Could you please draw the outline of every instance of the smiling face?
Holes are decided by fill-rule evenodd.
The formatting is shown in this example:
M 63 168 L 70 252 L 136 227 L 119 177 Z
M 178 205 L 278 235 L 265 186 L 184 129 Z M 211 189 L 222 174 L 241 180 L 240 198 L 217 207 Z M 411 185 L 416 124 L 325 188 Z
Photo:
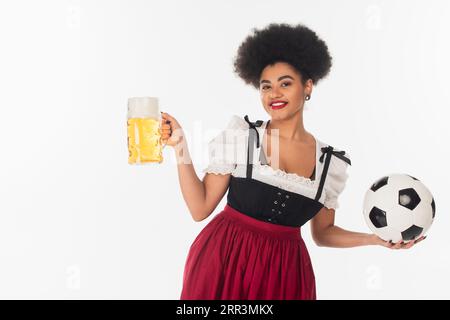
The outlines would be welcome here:
M 301 110 L 303 107 L 306 95 L 311 94 L 312 88 L 312 80 L 308 79 L 303 85 L 301 75 L 290 64 L 283 62 L 276 62 L 275 64 L 266 66 L 261 73 L 259 90 L 262 103 L 267 113 L 274 119 L 279 120 L 289 118 Z M 278 100 L 283 103 L 273 105 L 272 103 Z

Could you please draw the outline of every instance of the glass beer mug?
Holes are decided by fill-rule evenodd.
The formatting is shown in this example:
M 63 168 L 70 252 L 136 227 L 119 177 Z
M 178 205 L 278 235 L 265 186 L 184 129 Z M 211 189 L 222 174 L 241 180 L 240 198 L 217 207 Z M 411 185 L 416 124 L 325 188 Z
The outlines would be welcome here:
M 129 153 L 128 164 L 144 164 L 156 162 L 160 164 L 163 160 L 162 151 L 166 145 L 162 143 L 161 134 L 161 129 L 162 119 L 158 103 L 158 98 L 154 97 L 134 97 L 128 99 L 127 127 L 128 143 L 128 149 Z

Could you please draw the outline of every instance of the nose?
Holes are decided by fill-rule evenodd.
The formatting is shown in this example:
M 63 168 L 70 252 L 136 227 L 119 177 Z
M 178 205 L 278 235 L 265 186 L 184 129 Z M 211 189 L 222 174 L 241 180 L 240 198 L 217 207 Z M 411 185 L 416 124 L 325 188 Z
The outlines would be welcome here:
M 269 97 L 272 99 L 280 96 L 279 92 L 277 87 L 276 87 L 272 88 L 272 89 L 269 94 Z

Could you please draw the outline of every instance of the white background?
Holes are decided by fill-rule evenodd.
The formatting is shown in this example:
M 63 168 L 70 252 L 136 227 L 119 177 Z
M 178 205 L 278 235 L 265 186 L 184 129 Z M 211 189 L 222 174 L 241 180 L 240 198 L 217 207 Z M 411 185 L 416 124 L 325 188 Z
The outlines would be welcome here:
M 96 298 L 179 299 L 183 268 L 190 244 L 198 233 L 225 204 L 225 198 L 208 220 L 198 223 L 192 221 L 179 187 L 173 148 L 164 149 L 164 163 L 147 166 L 132 166 L 127 163 L 126 104 L 129 96 L 158 96 L 162 110 L 178 118 L 188 136 L 190 149 L 198 175 L 207 163 L 207 141 L 226 125 L 232 114 L 267 120 L 257 91 L 243 82 L 232 72 L 232 61 L 239 45 L 254 27 L 261 28 L 272 22 L 304 23 L 325 40 L 333 57 L 331 74 L 315 87 L 304 114 L 306 129 L 325 142 L 348 151 L 352 158 L 347 186 L 340 198 L 336 224 L 350 230 L 369 232 L 362 215 L 362 200 L 367 188 L 379 177 L 395 172 L 408 173 L 422 180 L 433 193 L 437 209 L 435 222 L 426 240 L 412 249 L 395 251 L 382 247 L 339 249 L 317 247 L 311 239 L 308 225 L 302 229 L 315 268 L 318 299 L 383 299 L 450 298 L 450 253 L 448 246 L 449 206 L 447 202 L 449 174 L 449 59 L 450 2 L 446 1 L 209 1 L 1 1 L 0 6 L 0 107 L 1 164 L 0 169 L 0 298 L 54 298 L 61 299 Z

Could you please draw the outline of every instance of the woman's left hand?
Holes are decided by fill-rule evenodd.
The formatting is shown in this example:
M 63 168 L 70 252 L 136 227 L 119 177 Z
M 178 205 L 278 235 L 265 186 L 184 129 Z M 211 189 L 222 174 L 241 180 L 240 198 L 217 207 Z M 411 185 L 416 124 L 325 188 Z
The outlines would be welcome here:
M 396 243 L 394 243 L 391 241 L 386 241 L 374 234 L 370 235 L 372 236 L 373 244 L 381 245 L 391 249 L 408 249 L 412 247 L 416 244 L 422 241 L 427 237 L 425 236 L 421 236 L 420 238 L 406 242 L 400 241 Z

